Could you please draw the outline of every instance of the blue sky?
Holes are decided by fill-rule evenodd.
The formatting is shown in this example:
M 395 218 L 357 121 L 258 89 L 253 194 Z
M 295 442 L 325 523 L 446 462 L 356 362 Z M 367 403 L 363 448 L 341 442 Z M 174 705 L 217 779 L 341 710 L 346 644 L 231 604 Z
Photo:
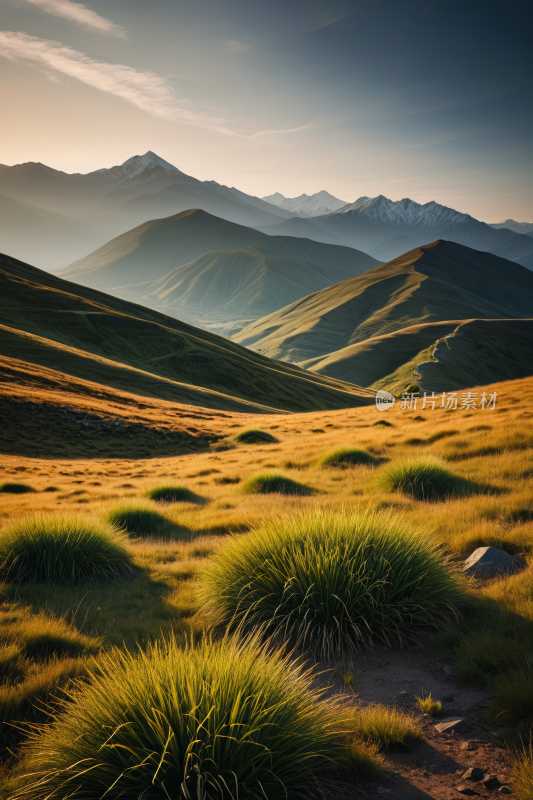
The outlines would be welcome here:
M 381 1 L 363 3 L 344 0 L 276 0 L 266 3 L 253 0 L 91 0 L 83 4 L 70 0 L 0 0 L 0 97 L 8 129 L 3 128 L 1 162 L 8 164 L 36 160 L 73 173 L 112 165 L 150 149 L 197 178 L 216 180 L 259 196 L 279 191 L 288 196 L 325 189 L 344 200 L 382 193 L 396 200 L 408 196 L 420 202 L 435 200 L 491 222 L 509 217 L 533 222 L 532 83 L 533 72 L 530 27 L 526 3 Z

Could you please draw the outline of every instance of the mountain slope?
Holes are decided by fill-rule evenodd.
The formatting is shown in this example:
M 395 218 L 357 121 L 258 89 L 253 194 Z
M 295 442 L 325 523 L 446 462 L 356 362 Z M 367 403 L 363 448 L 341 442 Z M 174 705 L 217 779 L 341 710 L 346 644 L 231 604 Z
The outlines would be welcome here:
M 405 252 L 405 247 L 420 246 L 429 241 L 440 239 L 451 241 L 486 252 L 492 252 L 529 268 L 533 270 L 533 244 L 528 237 L 503 228 L 498 230 L 467 215 L 433 202 L 422 205 L 407 198 L 394 202 L 381 195 L 374 198 L 363 197 L 334 213 L 314 218 L 312 222 L 350 246 L 356 247 L 380 259 L 395 258 Z
M 310 219 L 295 216 L 269 226 L 256 226 L 256 229 L 270 236 L 292 236 L 300 238 L 306 238 L 324 243 L 342 245 L 341 241 L 312 223 Z
M 303 217 L 313 217 L 334 212 L 346 205 L 344 201 L 337 199 L 326 191 L 322 190 L 312 195 L 303 194 L 298 197 L 292 198 L 286 198 L 278 192 L 274 194 L 263 198 L 263 200 L 282 209 Z
M 327 374 L 350 374 L 350 380 L 356 381 L 350 361 L 353 351 L 346 351 L 343 358 L 333 356 L 336 351 L 413 326 L 452 320 L 479 318 L 526 318 L 531 316 L 533 305 L 533 272 L 493 255 L 479 252 L 451 242 L 437 241 L 432 244 L 413 250 L 401 257 L 370 270 L 364 274 L 315 293 L 248 326 L 234 336 L 233 340 L 269 356 L 320 369 Z M 389 365 L 380 365 L 376 373 L 384 376 L 390 373 Z M 431 343 L 424 334 L 423 345 L 427 347 Z M 324 362 L 327 355 L 330 364 Z
M 215 320 L 254 319 L 271 312 L 307 294 L 362 272 L 378 264 L 374 259 L 351 248 L 324 244 L 294 237 L 272 237 L 252 229 L 225 221 L 199 210 L 191 210 L 166 219 L 151 221 L 119 237 L 62 272 L 61 276 L 97 288 L 106 288 L 121 296 L 189 319 L 208 318 Z
M 533 374 L 533 319 L 511 319 L 477 320 L 462 321 L 453 332 L 437 342 L 432 354 L 431 360 L 425 360 L 417 366 L 415 377 L 421 389 L 430 392 L 454 391 L 469 386 L 481 386 L 496 382 L 527 377 Z
M 106 387 L 162 399 L 206 407 L 245 411 L 300 410 L 349 407 L 366 401 L 368 393 L 353 386 L 307 372 L 296 367 L 271 361 L 222 338 L 142 307 L 69 282 L 6 256 L 0 256 L 0 289 L 3 301 L 0 335 L 0 355 L 61 371 L 67 375 L 95 381 Z

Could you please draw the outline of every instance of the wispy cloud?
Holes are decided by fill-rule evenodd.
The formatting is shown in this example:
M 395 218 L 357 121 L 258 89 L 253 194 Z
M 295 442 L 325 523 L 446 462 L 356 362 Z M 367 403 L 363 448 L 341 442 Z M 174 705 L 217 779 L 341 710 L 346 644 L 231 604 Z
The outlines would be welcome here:
M 126 32 L 124 28 L 101 16 L 81 3 L 72 2 L 72 0 L 11 0 L 12 4 L 19 6 L 29 5 L 37 7 L 41 10 L 52 15 L 69 20 L 88 30 L 106 35 L 123 38 L 127 38 Z
M 315 123 L 311 123 L 298 127 L 289 129 L 271 130 L 265 130 L 251 135 L 249 138 L 254 138 L 269 135 L 280 134 L 295 133 L 309 128 L 314 127 Z
M 163 77 L 151 72 L 137 70 L 129 66 L 98 61 L 83 53 L 56 41 L 41 39 L 22 32 L 0 31 L 0 54 L 12 60 L 25 60 L 54 70 L 79 80 L 88 85 L 126 100 L 141 109 L 155 116 L 169 120 L 180 121 L 234 135 L 233 132 L 221 126 L 223 120 L 186 107 L 187 101 L 177 99 L 172 88 Z
M 251 45 L 247 44 L 234 40 L 226 42 L 222 43 L 224 47 L 232 52 L 237 53 L 241 53 L 248 52 L 252 47 Z

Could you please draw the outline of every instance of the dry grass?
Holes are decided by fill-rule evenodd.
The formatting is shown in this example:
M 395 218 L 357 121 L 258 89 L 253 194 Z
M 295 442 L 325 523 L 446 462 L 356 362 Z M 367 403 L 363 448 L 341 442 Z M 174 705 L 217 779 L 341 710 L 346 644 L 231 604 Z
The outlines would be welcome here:
M 203 503 L 150 504 L 177 530 L 187 534 L 185 540 L 156 536 L 144 539 L 130 538 L 128 546 L 134 573 L 109 584 L 92 582 L 74 587 L 3 586 L 0 595 L 4 610 L 23 608 L 26 618 L 60 620 L 99 648 L 144 646 L 159 635 L 198 635 L 204 627 L 196 588 L 202 567 L 228 535 L 238 535 L 272 520 L 320 509 L 327 511 L 392 509 L 401 512 L 408 523 L 421 529 L 458 561 L 480 546 L 495 545 L 521 557 L 522 572 L 469 590 L 479 602 L 466 610 L 461 624 L 435 641 L 454 662 L 461 681 L 492 686 L 511 714 L 513 706 L 498 682 L 502 672 L 519 681 L 524 660 L 533 650 L 533 568 L 529 566 L 533 547 L 533 378 L 484 389 L 499 392 L 495 411 L 391 410 L 380 416 L 374 407 L 290 415 L 215 414 L 198 408 L 193 412 L 206 418 L 195 424 L 192 409 L 186 422 L 207 436 L 211 425 L 229 441 L 237 431 L 253 428 L 269 432 L 279 441 L 216 450 L 216 444 L 198 453 L 149 458 L 31 458 L 6 454 L 0 466 L 0 482 L 30 484 L 35 492 L 1 495 L 0 525 L 34 513 L 51 514 L 88 512 L 102 518 L 120 502 L 143 502 L 142 495 L 153 486 L 182 483 L 204 499 Z M 429 503 L 380 489 L 377 478 L 383 466 L 354 465 L 348 469 L 316 469 L 317 462 L 326 454 L 342 446 L 364 450 L 384 464 L 433 454 L 447 462 L 456 476 L 484 489 L 466 495 Z M 25 634 L 1 644 L 0 664 L 23 664 L 22 685 L 39 696 L 39 666 L 44 696 L 64 667 L 65 675 L 82 668 L 86 656 L 82 651 L 27 658 L 23 651 Z M 246 494 L 241 487 L 251 476 L 264 471 L 280 471 L 315 490 L 312 495 Z M 148 411 L 156 424 L 158 408 L 150 400 Z M 170 415 L 170 404 L 159 403 L 161 414 Z M 129 414 L 125 405 L 113 413 Z

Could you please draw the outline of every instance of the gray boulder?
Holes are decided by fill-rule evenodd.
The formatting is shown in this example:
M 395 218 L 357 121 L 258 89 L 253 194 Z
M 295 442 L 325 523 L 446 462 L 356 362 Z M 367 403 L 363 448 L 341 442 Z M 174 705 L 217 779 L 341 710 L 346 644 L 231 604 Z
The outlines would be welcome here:
M 475 550 L 467 559 L 464 563 L 463 569 L 463 573 L 471 577 L 482 579 L 492 577 L 499 574 L 510 574 L 518 571 L 518 564 L 515 558 L 504 551 L 500 549 L 492 547 L 482 547 Z
M 442 719 L 439 723 L 434 726 L 436 730 L 441 733 L 465 733 L 468 729 L 468 724 L 465 718 L 461 717 L 453 716 Z

